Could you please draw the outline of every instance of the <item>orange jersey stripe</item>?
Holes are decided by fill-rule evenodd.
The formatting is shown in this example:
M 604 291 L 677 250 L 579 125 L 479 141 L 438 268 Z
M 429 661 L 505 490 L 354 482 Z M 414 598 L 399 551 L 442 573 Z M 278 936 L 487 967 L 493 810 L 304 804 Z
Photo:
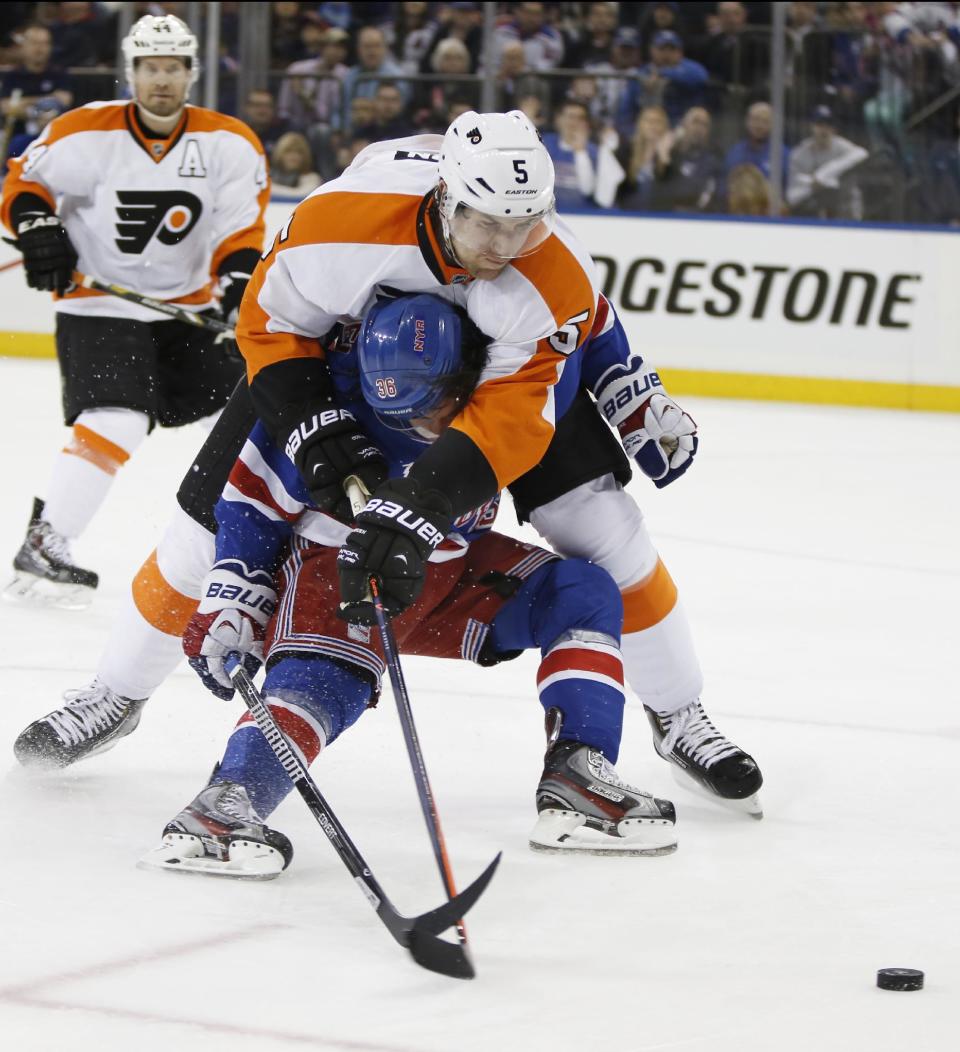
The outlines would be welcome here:
M 416 215 L 422 198 L 412 195 L 376 194 L 376 208 L 371 207 L 373 199 L 369 194 L 344 191 L 316 195 L 299 204 L 289 224 L 278 235 L 268 254 L 258 263 L 240 309 L 237 330 L 238 344 L 248 366 L 248 380 L 252 381 L 260 370 L 278 361 L 306 357 L 324 357 L 317 339 L 296 334 L 268 331 L 269 316 L 259 305 L 258 298 L 271 268 L 284 250 L 315 244 L 343 243 L 350 244 L 416 245 Z
M 538 344 L 537 353 L 514 374 L 486 381 L 475 391 L 467 405 L 451 426 L 466 433 L 483 453 L 497 477 L 498 487 L 502 489 L 536 465 L 542 457 L 554 434 L 554 425 L 542 416 L 550 388 L 557 380 L 557 365 L 564 357 L 552 349 L 545 339 Z
M 677 599 L 677 588 L 663 562 L 659 558 L 656 567 L 646 578 L 622 591 L 624 607 L 624 633 L 637 632 L 653 627 L 665 618 L 675 606 Z
M 580 334 L 580 342 L 590 333 L 596 309 L 596 298 L 589 278 L 578 260 L 555 233 L 543 245 L 530 255 L 513 261 L 512 266 L 533 284 L 551 312 L 558 330 L 572 319 L 588 311 L 588 317 L 577 323 Z
M 132 584 L 133 598 L 138 610 L 147 622 L 159 631 L 172 636 L 181 636 L 200 602 L 182 594 L 166 581 L 159 568 L 155 550 L 139 570 Z

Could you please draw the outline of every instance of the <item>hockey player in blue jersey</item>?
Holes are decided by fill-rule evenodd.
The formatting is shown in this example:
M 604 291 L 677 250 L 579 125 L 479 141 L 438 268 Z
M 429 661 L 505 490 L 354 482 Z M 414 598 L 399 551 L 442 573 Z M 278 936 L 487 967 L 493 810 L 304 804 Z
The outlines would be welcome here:
M 252 430 L 217 506 L 216 563 L 204 582 L 203 599 L 184 636 L 184 649 L 207 688 L 226 699 L 234 693 L 223 664 L 229 652 L 240 652 L 251 671 L 266 661 L 264 694 L 278 724 L 308 763 L 352 725 L 379 694 L 384 659 L 365 598 L 366 582 L 353 578 L 354 553 L 370 534 L 364 523 L 390 512 L 391 486 L 402 499 L 406 470 L 452 420 L 480 376 L 486 341 L 461 311 L 441 299 L 423 295 L 379 302 L 368 312 L 358 336 L 344 330 L 329 358 L 339 412 L 354 417 L 388 463 L 390 481 L 357 517 L 357 527 L 316 509 L 288 450 L 278 449 L 259 422 Z M 392 623 L 401 652 L 494 664 L 535 646 L 542 652 L 537 691 L 547 715 L 549 745 L 536 797 L 538 819 L 529 841 L 537 849 L 660 855 L 676 847 L 674 806 L 623 783 L 614 769 L 620 742 L 624 696 L 619 640 L 623 612 L 619 592 L 608 573 L 580 558 L 561 560 L 548 551 L 491 531 L 500 495 L 442 530 L 431 520 L 429 494 L 421 494 L 422 520 L 409 525 L 430 549 L 426 577 L 410 576 L 402 538 L 380 561 L 388 594 L 403 597 Z M 293 786 L 250 716 L 241 718 L 209 783 L 164 829 L 162 845 L 143 859 L 149 866 L 233 876 L 275 876 L 290 862 L 293 847 L 265 821 Z M 579 361 L 571 361 L 569 398 L 579 386 Z

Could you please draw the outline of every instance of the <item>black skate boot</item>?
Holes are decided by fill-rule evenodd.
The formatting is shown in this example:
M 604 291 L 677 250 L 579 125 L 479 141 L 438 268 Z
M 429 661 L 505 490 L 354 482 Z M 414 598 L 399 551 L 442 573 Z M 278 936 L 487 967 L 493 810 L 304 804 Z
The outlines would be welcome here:
M 539 818 L 530 838 L 531 849 L 543 851 L 570 851 L 595 854 L 636 855 L 659 855 L 669 853 L 676 849 L 675 810 L 671 802 L 659 799 L 622 781 L 613 767 L 600 752 L 587 745 L 561 739 L 548 747 L 543 774 L 537 789 L 536 802 Z
M 135 730 L 139 722 L 146 699 L 132 700 L 120 696 L 95 679 L 90 686 L 64 693 L 65 706 L 32 723 L 19 735 L 14 744 L 15 757 L 24 766 L 66 767 L 82 759 L 106 751 Z
M 98 576 L 95 572 L 78 567 L 73 562 L 69 542 L 41 518 L 45 503 L 36 497 L 24 542 L 13 560 L 14 578 L 4 589 L 4 597 L 14 600 L 24 599 L 67 609 L 81 609 L 90 604 L 98 584 Z
M 755 760 L 717 731 L 698 700 L 675 713 L 660 714 L 645 706 L 645 710 L 653 731 L 654 746 L 659 754 L 678 768 L 698 785 L 734 808 L 759 819 L 763 814 L 757 794 L 763 783 L 762 775 Z
M 141 867 L 250 879 L 272 879 L 288 866 L 293 856 L 292 844 L 285 835 L 269 828 L 254 810 L 244 786 L 236 782 L 223 781 L 210 784 L 165 827 L 161 846 L 140 859 Z

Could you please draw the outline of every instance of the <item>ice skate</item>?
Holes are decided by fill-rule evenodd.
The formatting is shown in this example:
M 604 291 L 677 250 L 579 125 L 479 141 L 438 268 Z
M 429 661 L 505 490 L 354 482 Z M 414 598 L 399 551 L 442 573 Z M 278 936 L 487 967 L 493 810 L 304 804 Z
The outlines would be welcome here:
M 78 567 L 73 562 L 69 542 L 41 518 L 44 506 L 43 501 L 36 497 L 24 542 L 13 560 L 14 576 L 4 589 L 3 597 L 12 601 L 25 600 L 42 605 L 55 606 L 65 609 L 82 609 L 90 604 L 98 584 L 98 576 L 95 572 Z
M 537 789 L 536 798 L 539 819 L 530 836 L 530 848 L 539 851 L 562 851 L 609 855 L 663 855 L 676 849 L 675 810 L 671 802 L 659 799 L 622 781 L 613 767 L 598 750 L 577 742 L 561 740 L 550 746 L 546 754 L 544 771 Z
M 683 773 L 678 779 L 683 785 L 693 783 L 721 800 L 728 806 L 758 819 L 763 818 L 763 811 L 757 794 L 763 782 L 762 774 L 755 760 L 716 730 L 699 700 L 673 714 L 660 714 L 644 706 L 653 731 L 654 744 L 659 754 Z
M 140 867 L 227 877 L 264 880 L 274 878 L 288 866 L 293 856 L 292 845 L 286 836 L 269 828 L 255 811 L 243 785 L 226 781 L 210 784 L 164 828 L 162 845 L 147 853 L 139 862 Z
M 146 699 L 132 700 L 120 696 L 95 679 L 89 686 L 64 693 L 65 705 L 31 724 L 19 735 L 14 744 L 15 757 L 23 766 L 65 767 L 111 748 L 122 738 L 133 732 L 139 723 Z

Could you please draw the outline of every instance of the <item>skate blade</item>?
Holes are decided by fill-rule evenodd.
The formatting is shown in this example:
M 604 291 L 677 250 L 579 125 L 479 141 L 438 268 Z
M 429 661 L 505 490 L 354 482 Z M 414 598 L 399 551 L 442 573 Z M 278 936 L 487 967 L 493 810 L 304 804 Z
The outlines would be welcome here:
M 674 853 L 678 840 L 674 825 L 667 820 L 627 819 L 618 824 L 619 836 L 585 826 L 585 816 L 577 812 L 547 809 L 540 813 L 537 823 L 529 837 L 529 847 L 536 852 L 569 853 L 614 856 L 638 856 L 653 857 Z
M 138 860 L 138 868 L 180 873 L 188 873 L 248 880 L 272 880 L 282 872 L 284 864 L 282 855 L 271 846 L 256 842 L 236 839 L 229 846 L 227 859 L 221 860 L 205 856 L 200 838 L 187 834 L 166 834 L 161 846 L 148 852 Z
M 26 603 L 39 607 L 72 610 L 80 610 L 89 607 L 94 598 L 95 590 L 85 586 L 59 583 L 19 571 L 17 571 L 0 594 L 5 601 L 17 603 Z
M 695 789 L 699 796 L 708 798 L 731 812 L 748 815 L 755 820 L 762 820 L 764 813 L 758 792 L 741 799 L 724 798 L 705 787 L 700 781 L 688 774 L 670 760 L 672 775 L 679 786 L 688 790 Z

